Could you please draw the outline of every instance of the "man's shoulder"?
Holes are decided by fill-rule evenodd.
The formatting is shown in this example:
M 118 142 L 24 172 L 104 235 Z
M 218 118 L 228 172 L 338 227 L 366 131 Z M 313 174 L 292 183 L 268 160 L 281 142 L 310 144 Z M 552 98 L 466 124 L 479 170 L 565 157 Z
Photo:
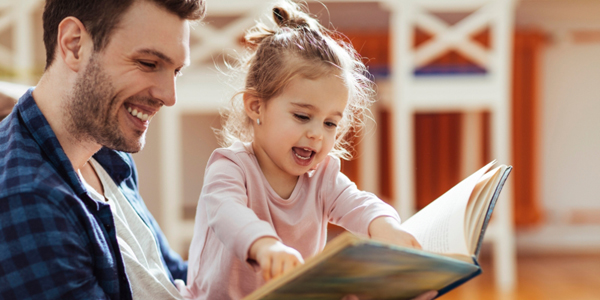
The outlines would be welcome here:
M 74 204 L 70 202 L 79 202 L 78 197 L 74 191 L 54 169 L 48 163 L 42 163 L 38 165 L 31 164 L 24 167 L 19 167 L 7 168 L 4 166 L 0 166 L 0 202 L 10 201 L 12 206 L 17 206 L 28 205 L 34 202 L 40 205 L 45 204 L 55 207 L 62 207 L 67 211 Z
M 0 124 L 0 198 L 5 198 L 11 195 L 24 194 L 46 194 L 49 196 L 68 187 L 57 171 L 52 165 L 47 156 L 43 154 L 39 146 L 18 121 L 18 117 L 12 114 Z
M 12 113 L 1 122 L 0 123 L 0 159 L 4 158 L 5 154 L 13 151 L 18 148 L 24 148 L 28 146 L 33 146 L 35 142 L 16 113 Z

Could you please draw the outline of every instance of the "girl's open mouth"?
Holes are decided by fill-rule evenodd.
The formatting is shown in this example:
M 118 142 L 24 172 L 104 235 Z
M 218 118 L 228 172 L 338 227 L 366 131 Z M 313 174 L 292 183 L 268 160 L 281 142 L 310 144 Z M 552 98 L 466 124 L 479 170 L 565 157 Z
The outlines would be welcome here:
M 308 166 L 312 162 L 312 158 L 313 158 L 316 152 L 311 150 L 311 149 L 306 148 L 294 147 L 292 149 L 296 163 L 297 163 L 304 166 Z

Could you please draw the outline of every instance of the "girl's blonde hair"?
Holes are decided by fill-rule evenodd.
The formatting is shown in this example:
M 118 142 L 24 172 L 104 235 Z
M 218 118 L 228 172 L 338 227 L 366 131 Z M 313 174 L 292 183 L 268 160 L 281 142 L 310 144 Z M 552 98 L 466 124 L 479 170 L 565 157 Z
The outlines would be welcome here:
M 294 77 L 301 76 L 308 79 L 316 79 L 326 75 L 336 75 L 343 79 L 349 90 L 349 97 L 343 119 L 338 125 L 336 140 L 331 154 L 349 160 L 351 146 L 346 139 L 350 130 L 357 134 L 364 126 L 364 120 L 369 112 L 368 108 L 373 101 L 373 82 L 367 77 L 368 73 L 360 57 L 351 45 L 343 41 L 340 35 L 323 27 L 293 2 L 285 0 L 274 7 L 272 11 L 277 28 L 271 29 L 259 21 L 245 36 L 245 41 L 254 52 L 240 61 L 239 67 L 246 72 L 245 88 L 232 98 L 228 109 L 222 113 L 224 120 L 223 129 L 217 132 L 220 137 L 221 144 L 226 147 L 237 141 L 250 142 L 253 138 L 252 120 L 246 115 L 241 94 L 247 93 L 266 102 L 279 94 Z

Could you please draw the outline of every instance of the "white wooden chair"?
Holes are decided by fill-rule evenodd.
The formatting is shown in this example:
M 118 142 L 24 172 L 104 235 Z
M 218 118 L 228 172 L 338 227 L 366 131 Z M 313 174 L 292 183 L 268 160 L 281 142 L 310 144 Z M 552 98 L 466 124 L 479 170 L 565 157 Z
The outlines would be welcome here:
M 394 203 L 404 220 L 415 212 L 414 115 L 418 112 L 462 111 L 466 113 L 463 136 L 468 139 L 464 145 L 482 144 L 477 141 L 478 111 L 487 110 L 491 112 L 491 156 L 501 163 L 510 164 L 511 160 L 511 115 L 510 111 L 513 24 L 515 0 L 388 0 L 385 5 L 391 10 L 391 40 L 393 59 L 391 84 L 393 91 L 393 124 L 395 139 L 393 143 L 397 158 L 394 162 L 394 185 L 399 199 Z M 493 245 L 493 262 L 497 286 L 504 291 L 512 289 L 516 281 L 516 263 L 512 207 L 512 188 L 508 183 L 495 210 L 493 219 L 485 236 Z M 415 76 L 415 71 L 451 49 L 457 51 L 486 70 L 485 74 L 462 76 Z M 481 160 L 480 151 L 469 145 L 462 155 L 464 176 L 474 171 Z M 489 26 L 491 46 L 490 50 L 470 40 L 470 36 Z M 440 13 L 453 13 L 473 12 L 457 23 L 450 25 L 436 17 Z M 431 34 L 433 38 L 416 48 L 412 47 L 416 27 Z

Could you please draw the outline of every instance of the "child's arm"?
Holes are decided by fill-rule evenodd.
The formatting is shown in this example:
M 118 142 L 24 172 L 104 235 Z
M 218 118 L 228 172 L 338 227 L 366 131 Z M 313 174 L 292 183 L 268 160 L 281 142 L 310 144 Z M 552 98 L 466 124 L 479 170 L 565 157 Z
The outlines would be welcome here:
M 248 257 L 256 261 L 260 265 L 265 281 L 272 279 L 287 272 L 296 266 L 304 263 L 302 256 L 298 251 L 285 245 L 278 240 L 272 237 L 263 237 L 256 240 L 249 249 Z
M 328 165 L 324 176 L 326 184 L 323 187 L 324 194 L 323 198 L 326 212 L 330 222 L 343 227 L 349 231 L 356 234 L 368 235 L 372 238 L 382 240 L 403 246 L 421 249 L 420 245 L 412 235 L 400 228 L 400 218 L 394 208 L 384 202 L 375 195 L 368 192 L 359 190 L 355 184 L 346 176 L 340 172 L 340 164 L 339 159 L 333 158 L 328 161 Z M 329 178 L 334 178 L 330 182 Z
M 411 248 L 422 249 L 421 245 L 418 242 L 413 235 L 405 231 L 400 228 L 400 223 L 394 218 L 386 216 L 375 218 L 369 225 L 368 231 L 371 238 L 384 241 L 398 245 Z

